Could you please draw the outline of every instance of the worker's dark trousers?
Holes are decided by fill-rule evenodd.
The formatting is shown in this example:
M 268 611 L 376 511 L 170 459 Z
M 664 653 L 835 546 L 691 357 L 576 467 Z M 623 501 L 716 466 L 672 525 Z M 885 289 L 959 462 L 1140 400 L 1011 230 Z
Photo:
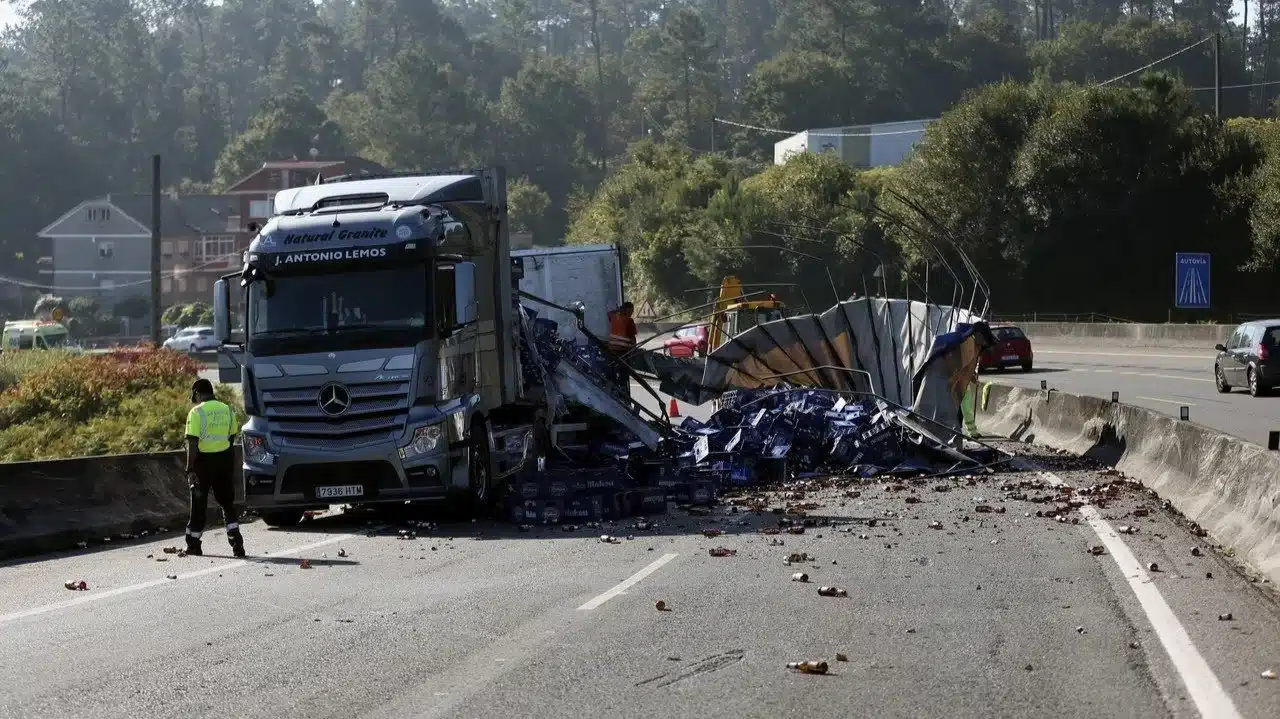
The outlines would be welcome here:
M 197 481 L 190 489 L 190 514 L 187 530 L 188 542 L 198 544 L 204 529 L 210 492 L 221 508 L 228 533 L 228 540 L 233 549 L 243 546 L 243 540 L 239 530 L 237 513 L 234 504 L 235 497 L 234 482 L 234 452 L 230 449 L 222 452 L 197 455 L 195 470 Z

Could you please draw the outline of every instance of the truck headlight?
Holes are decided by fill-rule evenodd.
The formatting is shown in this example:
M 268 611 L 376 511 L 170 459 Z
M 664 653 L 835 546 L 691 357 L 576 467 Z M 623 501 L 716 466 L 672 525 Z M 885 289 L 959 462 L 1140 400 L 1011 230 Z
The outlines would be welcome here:
M 265 440 L 265 437 L 246 434 L 241 434 L 242 448 L 245 461 L 261 464 L 274 464 L 276 460 L 275 455 L 268 451 Z
M 434 452 L 440 444 L 443 434 L 440 425 L 430 425 L 415 429 L 411 442 L 406 446 L 401 448 L 399 452 L 401 459 L 409 459 Z

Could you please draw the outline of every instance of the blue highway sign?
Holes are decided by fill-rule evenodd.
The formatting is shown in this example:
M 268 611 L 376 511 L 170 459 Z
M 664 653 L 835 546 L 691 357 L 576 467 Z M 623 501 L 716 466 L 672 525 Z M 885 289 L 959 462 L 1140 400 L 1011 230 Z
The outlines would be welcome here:
M 1210 274 L 1210 253 L 1177 253 L 1175 259 L 1175 307 L 1181 309 L 1209 309 L 1211 293 Z

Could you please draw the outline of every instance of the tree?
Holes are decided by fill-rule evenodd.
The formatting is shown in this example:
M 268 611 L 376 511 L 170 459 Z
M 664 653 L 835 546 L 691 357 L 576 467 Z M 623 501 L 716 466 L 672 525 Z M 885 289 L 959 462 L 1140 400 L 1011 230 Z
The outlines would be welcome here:
M 151 306 L 149 297 L 135 295 L 121 300 L 115 304 L 113 311 L 116 316 L 131 319 L 139 319 L 149 316 Z
M 324 157 L 343 156 L 346 151 L 346 144 L 341 127 L 328 119 L 303 90 L 296 88 L 282 97 L 268 98 L 250 120 L 246 131 L 233 138 L 220 154 L 214 171 L 216 187 L 225 189 L 260 167 L 266 160 L 299 159 L 308 158 L 313 147 Z
M 61 297 L 53 295 L 42 295 L 37 301 L 33 309 L 33 314 L 40 319 L 49 320 L 55 310 L 60 310 L 64 313 L 68 312 L 67 302 Z
M 665 19 L 659 32 L 653 36 L 649 46 L 652 57 L 649 64 L 653 72 L 642 85 L 640 100 L 648 110 L 666 122 L 665 130 L 670 139 L 689 144 L 708 136 L 710 123 L 718 101 L 718 92 L 712 42 L 708 39 L 706 28 L 701 18 L 691 10 L 682 7 Z
M 537 238 L 537 228 L 543 224 L 543 216 L 550 204 L 550 199 L 547 193 L 526 178 L 520 178 L 509 184 L 508 189 L 509 222 L 512 230 L 519 232 L 533 232 Z
M 349 133 L 355 146 L 370 159 L 395 169 L 420 169 L 424 163 L 440 167 L 462 167 L 474 164 L 480 158 L 486 156 L 487 120 L 475 88 L 469 79 L 449 66 L 438 64 L 425 48 L 414 46 L 377 65 L 361 92 L 339 95 L 331 100 L 330 111 Z

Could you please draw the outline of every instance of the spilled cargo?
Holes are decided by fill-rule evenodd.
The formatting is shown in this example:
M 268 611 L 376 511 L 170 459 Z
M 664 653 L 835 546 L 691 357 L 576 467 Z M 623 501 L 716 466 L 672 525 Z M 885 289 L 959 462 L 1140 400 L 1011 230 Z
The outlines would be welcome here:
M 639 349 L 621 363 L 604 351 L 605 345 L 580 322 L 575 338 L 562 337 L 559 323 L 542 318 L 526 294 L 521 358 L 526 382 L 545 391 L 550 416 L 547 440 L 537 449 L 544 458 L 510 479 L 508 504 L 511 520 L 519 523 L 608 520 L 666 512 L 668 501 L 693 506 L 712 504 L 724 489 L 803 476 L 916 476 L 981 471 L 986 454 L 964 437 L 961 405 L 975 377 L 977 359 L 991 340 L 987 326 L 964 310 L 901 300 L 849 300 L 823 313 L 771 320 L 727 339 L 701 359 L 671 357 Z M 695 405 L 716 402 L 716 410 L 704 423 L 688 416 L 676 427 L 664 411 L 659 391 Z M 651 395 L 656 412 L 632 397 L 636 391 Z

